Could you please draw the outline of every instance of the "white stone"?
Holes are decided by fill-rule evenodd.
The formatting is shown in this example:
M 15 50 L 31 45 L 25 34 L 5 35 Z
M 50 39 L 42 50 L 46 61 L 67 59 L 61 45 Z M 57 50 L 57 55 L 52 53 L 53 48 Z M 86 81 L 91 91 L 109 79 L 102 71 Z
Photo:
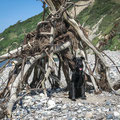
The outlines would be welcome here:
M 83 104 L 82 103 L 78 103 L 79 106 L 83 106 Z
M 65 103 L 62 108 L 65 109 L 67 108 L 67 105 Z
M 27 99 L 32 99 L 32 97 L 30 96 L 25 96 L 26 97 L 23 99 L 29 100 Z
M 73 119 L 72 117 L 72 120 L 76 120 L 75 116 Z
M 24 106 L 33 105 L 35 103 L 31 100 L 33 99 L 27 99 L 23 100 L 24 105 L 23 103 Z
M 47 103 L 47 99 L 44 98 L 40 100 L 41 105 L 42 104 L 46 104 Z
M 51 109 L 55 107 L 56 105 L 54 101 L 53 100 L 49 100 L 47 104 L 48 105 L 48 109 Z
M 51 115 L 52 114 L 51 111 L 47 111 L 47 115 Z
M 85 116 L 87 118 L 92 118 L 93 117 L 93 113 L 91 112 L 87 112 Z
M 80 109 L 76 112 L 78 113 L 82 113 L 82 111 Z
M 109 112 L 109 109 L 103 109 L 104 112 Z
M 117 111 L 114 111 L 114 115 L 115 117 L 119 117 L 120 116 L 120 112 L 119 114 Z
M 118 108 L 120 108 L 120 105 L 117 105 Z
M 44 98 L 46 96 L 42 93 L 40 93 L 40 97 Z
M 96 109 L 99 111 L 100 114 L 102 112 L 100 108 Z
M 40 100 L 41 99 L 39 95 L 35 95 L 33 96 L 36 100 Z

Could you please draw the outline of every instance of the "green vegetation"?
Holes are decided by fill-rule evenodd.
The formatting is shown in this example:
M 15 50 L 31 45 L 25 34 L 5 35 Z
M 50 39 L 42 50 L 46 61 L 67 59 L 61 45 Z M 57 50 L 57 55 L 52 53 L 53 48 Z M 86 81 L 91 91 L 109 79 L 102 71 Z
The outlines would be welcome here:
M 3 38 L 5 38 L 1 41 L 0 42 L 0 53 L 2 54 L 6 52 L 6 48 L 8 48 L 8 46 L 11 46 L 13 42 L 17 42 L 19 45 L 23 42 L 24 38 L 24 35 L 34 30 L 35 30 L 36 27 L 38 22 L 41 21 L 42 17 L 42 12 L 41 14 L 37 14 L 39 15 L 34 16 L 31 18 L 27 19 L 27 20 L 22 22 L 18 21 L 15 25 L 13 25 L 8 28 L 2 33 L 0 35 L 0 39 Z M 16 48 L 16 46 L 12 46 L 12 49 Z
M 120 43 L 119 45 L 120 38 L 117 34 L 120 34 L 120 28 L 119 30 L 120 25 L 116 26 L 116 28 L 115 28 L 115 24 L 120 24 L 120 4 L 117 4 L 118 2 L 120 3 L 119 0 L 96 0 L 93 6 L 90 6 L 88 7 L 80 13 L 77 17 L 77 18 L 80 22 L 82 25 L 84 22 L 85 26 L 89 26 L 91 29 L 104 15 L 105 17 L 103 19 L 97 32 L 98 34 L 101 31 L 103 36 L 110 33 L 111 31 L 115 29 L 116 32 L 116 35 L 114 37 L 109 44 L 105 49 L 109 49 L 114 50 L 120 49 Z M 100 40 L 97 38 L 96 37 L 93 41 L 94 45 L 95 44 Z M 111 46 L 110 44 L 111 42 Z
M 96 44 L 100 41 L 98 37 L 97 37 L 93 39 L 92 44 L 94 45 L 98 45 Z
M 108 44 L 104 49 L 116 50 L 120 50 L 120 35 L 116 35 L 116 36 L 112 38 L 112 39 L 108 41 Z
M 23 42 L 25 34 L 29 33 L 30 32 L 35 30 L 37 26 L 38 22 L 39 22 L 43 19 L 42 18 L 43 13 L 41 13 L 39 14 L 34 16 L 22 22 L 19 20 L 16 24 L 12 25 L 6 29 L 3 33 L 0 33 L 0 55 L 5 53 L 7 52 L 7 48 L 14 49 L 18 47 Z M 47 7 L 46 9 L 46 13 L 45 17 L 46 17 L 48 12 L 49 12 Z M 19 43 L 17 44 L 19 45 L 11 45 L 15 42 Z M 1 41 L 1 40 L 3 37 L 4 39 Z
M 110 33 L 113 29 L 114 30 L 116 31 L 116 35 L 109 41 L 108 40 L 108 45 L 103 49 L 118 50 L 118 49 L 120 50 L 120 29 L 120 4 L 120 0 L 96 0 L 94 4 L 94 5 L 88 7 L 80 13 L 77 17 L 81 24 L 85 23 L 85 26 L 90 26 L 91 29 L 103 16 L 104 16 L 102 23 L 101 23 L 98 31 L 97 32 L 98 34 L 101 30 L 103 36 Z M 5 53 L 8 47 L 10 47 L 13 42 L 17 42 L 19 45 L 23 42 L 24 38 L 24 35 L 36 29 L 36 26 L 39 21 L 41 21 L 42 17 L 42 13 L 40 14 L 39 14 L 30 18 L 23 22 L 19 21 L 14 25 L 13 25 L 8 28 L 2 33 L 0 35 L 0 55 L 1 54 Z M 95 38 L 93 41 L 93 44 L 96 45 L 99 40 L 100 42 L 99 38 Z M 12 45 L 11 49 L 13 49 L 17 47 L 16 45 Z M 80 1 L 78 0 L 71 0 L 74 2 Z M 115 24 L 119 24 L 118 25 L 115 29 Z M 3 38 L 5 39 L 1 40 Z M 48 9 L 47 10 L 48 12 Z
M 80 0 L 70 0 L 73 2 L 78 2 Z

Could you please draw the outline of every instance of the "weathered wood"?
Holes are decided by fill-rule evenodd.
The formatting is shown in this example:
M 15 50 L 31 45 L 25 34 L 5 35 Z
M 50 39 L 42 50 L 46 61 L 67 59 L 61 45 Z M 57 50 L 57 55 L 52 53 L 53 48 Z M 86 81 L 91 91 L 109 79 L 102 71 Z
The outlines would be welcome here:
M 101 61 L 104 66 L 105 66 L 106 70 L 106 75 L 109 87 L 113 92 L 117 94 L 112 87 L 112 86 L 110 82 L 109 71 L 109 66 L 105 60 L 102 54 L 102 53 L 99 52 L 94 46 L 85 36 L 83 32 L 79 27 L 79 26 L 76 21 L 68 16 L 69 15 L 65 13 L 63 14 L 65 19 L 67 20 L 65 21 L 69 21 L 68 22 L 76 31 L 83 42 L 86 43 L 89 48 L 91 48 Z
M 89 65 L 88 64 L 86 65 L 89 72 L 90 77 L 95 90 L 95 93 L 100 93 L 100 91 L 96 83 L 96 81 L 92 72 L 92 70 L 91 70 Z
M 49 79 L 49 78 L 53 79 L 53 83 L 51 81 L 51 84 L 56 84 L 54 80 L 58 81 L 58 77 L 60 80 L 61 65 L 62 65 L 64 76 L 65 74 L 66 81 L 69 89 L 70 76 L 69 75 L 69 67 L 72 71 L 74 67 L 74 63 L 72 60 L 73 55 L 79 47 L 80 49 L 84 50 L 86 60 L 87 60 L 87 56 L 85 52 L 84 46 L 88 46 L 91 50 L 92 49 L 96 56 L 99 61 L 97 61 L 97 64 L 99 64 L 99 71 L 95 71 L 95 73 L 97 73 L 102 76 L 100 81 L 96 79 L 94 75 L 94 71 L 91 70 L 87 62 L 86 65 L 89 72 L 89 79 L 90 79 L 92 83 L 96 93 L 100 92 L 98 86 L 100 87 L 104 90 L 104 85 L 101 87 L 101 83 L 107 85 L 108 89 L 112 90 L 115 94 L 117 94 L 113 88 L 114 87 L 115 89 L 119 87 L 118 83 L 117 85 L 111 86 L 110 82 L 109 71 L 110 71 L 109 67 L 110 67 L 105 60 L 104 56 L 103 55 L 89 40 L 83 28 L 72 18 L 71 18 L 69 13 L 67 9 L 74 5 L 76 6 L 78 5 L 71 3 L 73 2 L 68 2 L 65 0 L 45 0 L 44 3 L 44 9 L 45 7 L 45 2 L 50 10 L 50 14 L 46 21 L 39 22 L 35 31 L 30 33 L 26 35 L 24 43 L 24 45 L 4 55 L 0 56 L 0 62 L 10 59 L 16 59 L 17 57 L 19 71 L 15 74 L 12 74 L 6 88 L 4 90 L 4 95 L 8 94 L 7 95 L 7 99 L 9 96 L 9 100 L 7 108 L 8 116 L 11 117 L 12 115 L 12 109 L 17 99 L 18 92 L 28 83 L 31 72 L 34 70 L 34 74 L 32 80 L 33 80 L 31 84 L 37 81 L 36 85 L 33 85 L 33 87 L 41 87 L 41 84 L 45 95 L 47 96 L 46 92 L 45 81 Z M 59 59 L 60 63 L 59 65 L 58 76 L 56 76 L 54 71 L 54 67 L 56 64 L 53 59 L 53 55 L 57 52 Z M 44 10 L 43 17 L 43 21 L 44 19 L 45 12 Z M 67 47 L 71 46 L 72 45 L 71 49 Z M 76 48 L 73 51 L 72 47 Z M 46 64 L 48 65 L 47 70 L 46 68 Z M 104 70 L 103 71 L 99 73 L 100 70 Z M 18 61 L 22 59 L 22 62 Z M 91 86 L 92 86 L 90 82 L 89 84 Z M 8 87 L 8 91 L 6 90 Z M 40 63 L 39 65 L 37 64 Z
M 45 80 L 48 80 L 48 78 L 51 72 L 51 70 L 53 67 L 53 61 L 51 60 L 53 57 L 53 52 L 52 53 L 51 51 L 50 56 L 48 60 L 48 67 L 47 71 L 45 75 L 45 79 L 42 81 L 42 85 L 44 92 L 44 93 L 47 97 L 46 89 L 45 88 Z M 54 29 L 55 28 L 51 27 L 51 31 L 52 35 L 50 38 L 50 44 L 53 44 L 54 38 Z M 52 46 L 50 50 L 53 51 L 53 48 Z
M 54 34 L 47 32 L 42 32 L 39 34 L 44 35 L 49 35 L 50 36 Z
M 24 45 L 23 46 L 11 51 L 8 53 L 1 56 L 0 57 L 0 62 L 5 61 L 7 59 L 13 58 L 12 59 L 17 57 L 21 55 L 22 50 L 26 50 L 24 49 L 29 48 L 29 45 L 30 44 L 33 44 L 31 45 L 35 44 L 36 41 L 31 41 L 33 42 L 29 42 L 29 44 L 28 44 Z
M 17 98 L 17 91 L 18 85 L 22 82 L 21 79 L 21 72 L 20 72 L 13 83 L 10 93 L 10 100 L 9 100 L 7 109 L 8 115 L 10 118 L 12 115 L 12 111 L 13 105 L 14 105 Z M 31 57 L 31 59 L 29 61 L 30 64 L 26 64 L 24 68 L 24 71 L 23 76 L 25 77 L 27 74 L 30 68 L 33 67 L 33 66 L 37 60 L 41 58 L 46 56 L 46 55 L 44 52 L 42 55 L 38 55 L 34 57 Z M 55 49 L 54 53 L 57 52 L 58 52 L 65 49 L 70 46 L 70 42 L 66 42 L 66 43 L 62 45 Z M 50 71 L 50 70 L 46 73 L 45 78 L 47 79 L 49 75 Z
M 106 75 L 109 86 L 111 89 L 111 90 L 115 92 L 112 87 L 110 83 L 109 70 L 109 66 L 105 60 L 102 54 L 100 54 L 102 53 L 98 51 L 94 46 L 88 39 L 89 38 L 86 38 L 83 32 L 80 28 L 76 21 L 72 18 L 70 16 L 68 12 L 64 12 L 63 15 L 65 20 L 72 26 L 79 36 L 84 43 L 90 48 L 91 48 L 101 61 L 104 66 L 105 66 L 106 70 Z M 47 5 L 49 6 L 51 11 L 53 12 L 51 13 L 55 13 L 56 10 L 57 12 L 58 8 L 59 10 L 61 5 L 62 5 L 60 1 L 61 0 L 58 0 L 57 4 L 54 3 L 56 3 L 55 0 L 45 0 Z
M 7 112 L 10 119 L 12 116 L 12 109 L 14 105 L 17 98 L 17 93 L 18 85 L 22 82 L 21 79 L 21 72 L 20 72 L 14 81 L 11 88 L 10 94 L 10 98 L 8 103 Z M 30 59 L 30 63 L 32 64 L 26 64 L 24 68 L 24 70 L 23 77 L 25 75 L 35 62 L 36 60 L 37 59 L 34 58 Z

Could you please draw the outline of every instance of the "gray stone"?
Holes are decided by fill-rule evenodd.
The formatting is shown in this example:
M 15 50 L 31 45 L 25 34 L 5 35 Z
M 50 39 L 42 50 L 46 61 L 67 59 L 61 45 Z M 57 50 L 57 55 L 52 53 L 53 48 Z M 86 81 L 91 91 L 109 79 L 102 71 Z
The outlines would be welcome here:
M 109 107 L 109 111 L 113 111 L 113 110 L 112 106 L 110 109 Z
M 96 119 L 97 120 L 103 120 L 105 117 L 105 115 L 101 113 L 102 114 L 97 114 Z
M 110 101 L 106 101 L 106 105 L 111 105 L 111 102 Z
M 114 118 L 112 114 L 108 114 L 107 117 L 107 119 L 113 119 Z
M 89 119 L 93 117 L 93 113 L 91 112 L 87 112 L 85 116 L 85 118 Z
M 38 108 L 39 110 L 43 108 L 42 107 L 41 104 L 38 104 L 37 106 L 37 110 Z
M 115 117 L 119 117 L 120 115 L 120 113 L 116 111 L 114 111 L 114 115 Z

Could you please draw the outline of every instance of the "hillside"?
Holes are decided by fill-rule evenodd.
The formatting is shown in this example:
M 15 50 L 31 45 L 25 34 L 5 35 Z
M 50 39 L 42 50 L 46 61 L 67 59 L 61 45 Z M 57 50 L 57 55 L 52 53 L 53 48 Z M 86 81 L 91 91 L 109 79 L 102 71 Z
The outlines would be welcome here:
M 93 31 L 98 27 L 95 33 L 96 34 L 98 34 L 98 36 L 93 39 L 94 46 L 95 45 L 100 41 L 104 40 L 104 38 L 110 36 L 108 40 L 107 41 L 107 45 L 102 49 L 119 50 L 120 50 L 120 8 L 120 0 L 95 0 L 95 2 L 93 6 L 90 6 L 83 10 L 77 17 L 81 24 L 89 30 L 87 31 Z
M 96 0 L 94 4 L 95 5 L 90 6 L 85 9 L 79 14 L 78 14 L 77 18 L 80 22 L 85 27 L 90 31 L 94 30 L 94 27 L 103 16 L 102 22 L 99 25 L 99 27 L 95 34 L 101 33 L 100 35 L 94 38 L 93 42 L 95 45 L 99 42 L 97 41 L 103 40 L 104 36 L 111 33 L 111 31 L 115 30 L 115 34 L 114 37 L 110 40 L 109 40 L 107 44 L 103 49 L 117 50 L 120 49 L 119 40 L 120 42 L 120 34 L 119 36 L 120 30 L 120 9 L 120 0 Z M 14 25 L 13 25 L 8 28 L 2 33 L 0 35 L 0 54 L 1 54 L 5 53 L 9 45 L 10 46 L 13 42 L 17 42 L 19 46 L 21 44 L 24 39 L 24 35 L 31 31 L 35 30 L 36 26 L 39 21 L 41 21 L 42 16 L 42 12 L 41 14 L 39 14 L 30 18 L 23 22 L 19 21 Z M 13 49 L 17 47 L 17 45 L 12 45 L 13 46 L 9 48 L 12 49 Z M 72 0 L 75 2 L 80 2 L 80 0 Z M 117 27 L 114 26 L 117 25 Z M 86 2 L 88 2 L 87 0 Z
M 23 42 L 25 34 L 29 33 L 31 31 L 35 30 L 36 26 L 39 21 L 41 21 L 42 17 L 42 13 L 39 14 L 34 16 L 22 22 L 18 21 L 15 25 L 12 25 L 8 28 L 2 33 L 0 35 L 0 52 L 1 54 L 6 52 L 6 47 L 7 49 L 9 45 L 10 46 L 13 47 L 9 49 L 13 49 L 17 47 L 16 45 L 12 45 L 13 42 L 17 42 L 19 46 L 21 42 Z

